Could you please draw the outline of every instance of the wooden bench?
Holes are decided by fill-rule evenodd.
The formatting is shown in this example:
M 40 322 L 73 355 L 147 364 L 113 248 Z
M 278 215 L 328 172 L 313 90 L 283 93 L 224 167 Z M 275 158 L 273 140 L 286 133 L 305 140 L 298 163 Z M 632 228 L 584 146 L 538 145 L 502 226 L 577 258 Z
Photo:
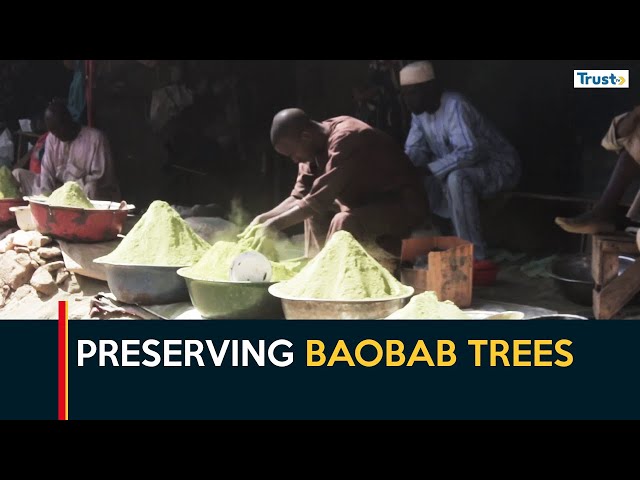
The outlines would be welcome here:
M 619 276 L 619 255 L 637 256 L 640 252 L 634 235 L 630 235 L 622 232 L 608 234 L 597 234 L 592 236 L 592 256 L 591 261 L 592 273 L 595 284 L 593 292 L 593 311 L 596 319 L 611 319 L 634 298 L 640 290 L 640 260 L 634 263 Z

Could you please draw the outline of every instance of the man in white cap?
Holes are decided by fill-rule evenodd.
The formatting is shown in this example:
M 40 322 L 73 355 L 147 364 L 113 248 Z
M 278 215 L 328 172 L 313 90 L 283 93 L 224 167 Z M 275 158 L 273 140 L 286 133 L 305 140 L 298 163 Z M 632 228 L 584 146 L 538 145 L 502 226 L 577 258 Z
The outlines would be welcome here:
M 479 198 L 491 196 L 501 191 L 514 188 L 520 179 L 521 167 L 519 155 L 514 148 L 492 124 L 475 109 L 473 105 L 459 93 L 444 91 L 436 79 L 433 66 L 429 61 L 419 61 L 405 66 L 400 73 L 401 93 L 412 115 L 411 127 L 405 143 L 405 151 L 424 176 L 424 184 L 427 192 L 432 213 L 452 220 L 456 236 L 474 243 L 475 269 L 496 268 L 487 258 L 486 245 L 481 232 L 478 202 Z

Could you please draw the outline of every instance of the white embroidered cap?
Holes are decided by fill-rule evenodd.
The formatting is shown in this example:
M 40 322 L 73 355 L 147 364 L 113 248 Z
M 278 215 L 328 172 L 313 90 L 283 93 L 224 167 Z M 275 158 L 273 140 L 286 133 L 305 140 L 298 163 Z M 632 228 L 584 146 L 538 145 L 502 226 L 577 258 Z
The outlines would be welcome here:
M 431 63 L 427 61 L 420 61 L 409 64 L 400 71 L 400 85 L 409 85 L 427 82 L 435 78 L 433 67 Z

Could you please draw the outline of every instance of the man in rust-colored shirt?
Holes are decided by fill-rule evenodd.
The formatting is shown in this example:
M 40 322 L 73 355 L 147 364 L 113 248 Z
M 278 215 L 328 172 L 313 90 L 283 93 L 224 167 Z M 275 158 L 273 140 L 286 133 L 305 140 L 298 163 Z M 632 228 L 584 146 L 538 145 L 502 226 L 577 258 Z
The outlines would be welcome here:
M 305 224 L 305 254 L 309 257 L 314 256 L 335 231 L 348 230 L 361 242 L 372 241 L 391 253 L 399 254 L 402 238 L 408 237 L 413 229 L 430 223 L 424 191 L 420 183 L 420 177 L 403 150 L 390 136 L 352 117 L 344 116 L 332 118 L 322 122 L 313 121 L 301 109 L 285 109 L 274 116 L 271 131 L 271 141 L 277 152 L 292 159 L 298 166 L 298 176 L 290 196 L 273 209 L 256 217 L 251 225 L 262 224 L 267 229 L 282 230 L 301 222 Z

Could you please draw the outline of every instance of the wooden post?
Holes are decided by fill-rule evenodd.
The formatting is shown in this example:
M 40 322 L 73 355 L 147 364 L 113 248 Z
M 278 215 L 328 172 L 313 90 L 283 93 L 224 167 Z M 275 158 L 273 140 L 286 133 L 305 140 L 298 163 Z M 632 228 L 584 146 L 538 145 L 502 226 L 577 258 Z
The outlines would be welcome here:
M 86 104 L 87 126 L 94 127 L 94 94 L 93 96 L 94 88 L 94 66 L 95 68 L 94 60 L 84 60 L 85 70 L 85 92 Z

